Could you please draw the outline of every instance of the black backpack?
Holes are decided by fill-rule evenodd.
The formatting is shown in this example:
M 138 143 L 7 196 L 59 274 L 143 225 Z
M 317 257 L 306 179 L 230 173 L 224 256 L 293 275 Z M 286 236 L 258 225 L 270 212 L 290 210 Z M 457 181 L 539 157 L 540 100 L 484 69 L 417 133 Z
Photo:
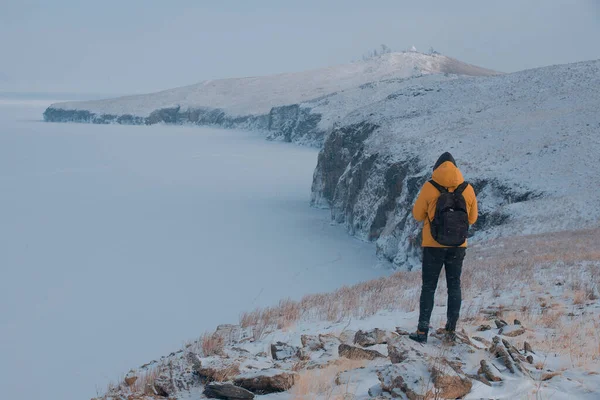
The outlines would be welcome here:
M 436 210 L 434 218 L 430 221 L 431 233 L 435 241 L 444 246 L 458 247 L 465 243 L 468 233 L 469 226 L 467 208 L 463 193 L 469 183 L 464 182 L 456 188 L 455 192 L 450 192 L 444 187 L 432 180 L 428 181 L 441 193 L 437 200 Z

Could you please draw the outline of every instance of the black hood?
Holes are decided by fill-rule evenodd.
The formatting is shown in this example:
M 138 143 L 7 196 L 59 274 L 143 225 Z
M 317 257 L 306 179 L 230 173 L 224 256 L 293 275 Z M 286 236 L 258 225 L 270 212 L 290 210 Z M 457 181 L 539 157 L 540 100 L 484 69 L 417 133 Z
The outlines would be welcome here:
M 447 161 L 449 161 L 456 166 L 456 163 L 454 157 L 448 152 L 444 152 L 439 158 L 435 164 L 434 169 L 433 167 L 434 170 L 438 168 L 440 165 Z

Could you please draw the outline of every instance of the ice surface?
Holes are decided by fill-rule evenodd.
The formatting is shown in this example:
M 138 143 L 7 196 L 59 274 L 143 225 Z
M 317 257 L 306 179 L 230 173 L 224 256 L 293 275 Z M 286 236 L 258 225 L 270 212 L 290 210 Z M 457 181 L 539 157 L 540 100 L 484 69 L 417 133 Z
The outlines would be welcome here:
M 377 262 L 373 246 L 349 238 L 342 228 L 330 225 L 328 212 L 308 207 L 312 174 L 317 156 L 316 150 L 267 141 L 252 133 L 171 126 L 142 126 L 55 124 L 37 122 L 46 104 L 23 105 L 6 102 L 0 106 L 0 381 L 3 399 L 89 399 L 110 380 L 118 380 L 119 373 L 180 348 L 183 340 L 192 339 L 221 323 L 237 322 L 239 314 L 254 307 L 272 304 L 285 297 L 299 298 L 306 293 L 320 292 L 386 274 L 386 270 L 373 268 Z

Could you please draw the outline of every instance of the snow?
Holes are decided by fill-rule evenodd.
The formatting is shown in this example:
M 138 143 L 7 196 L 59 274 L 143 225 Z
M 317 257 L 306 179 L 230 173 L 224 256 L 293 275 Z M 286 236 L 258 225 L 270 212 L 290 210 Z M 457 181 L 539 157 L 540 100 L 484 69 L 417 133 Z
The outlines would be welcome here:
M 315 70 L 266 76 L 205 81 L 197 84 L 144 95 L 130 96 L 96 101 L 55 103 L 51 106 L 56 109 L 73 110 L 87 110 L 93 113 L 117 115 L 129 114 L 145 118 L 154 110 L 179 106 L 183 109 L 192 108 L 221 108 L 231 116 L 240 115 L 267 114 L 272 107 L 299 103 L 307 101 L 342 90 L 352 88 L 370 82 L 394 78 L 405 78 L 417 75 L 447 73 L 474 75 L 490 75 L 496 72 L 464 63 L 442 55 L 429 55 L 413 52 L 385 54 L 371 60 L 329 67 Z
M 245 132 L 171 126 L 144 126 L 49 124 L 38 121 L 46 104 L 18 102 L 0 104 L 0 256 L 0 355 L 0 384 L 4 398 L 30 400 L 56 398 L 68 400 L 90 398 L 129 369 L 180 348 L 182 343 L 221 323 L 236 322 L 241 312 L 260 306 L 271 305 L 286 297 L 298 299 L 307 293 L 322 292 L 389 273 L 378 263 L 373 246 L 350 238 L 341 228 L 330 224 L 328 212 L 308 207 L 311 179 L 317 156 L 315 149 L 265 142 L 261 136 Z

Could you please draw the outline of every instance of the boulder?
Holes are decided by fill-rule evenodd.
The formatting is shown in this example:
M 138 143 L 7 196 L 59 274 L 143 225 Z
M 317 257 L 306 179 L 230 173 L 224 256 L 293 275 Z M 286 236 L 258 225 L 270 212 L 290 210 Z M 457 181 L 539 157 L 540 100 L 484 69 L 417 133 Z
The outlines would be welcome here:
M 364 349 L 358 347 L 352 346 L 345 344 L 340 344 L 338 348 L 339 356 L 354 360 L 374 360 L 378 358 L 385 358 L 385 356 L 378 352 L 374 350 Z
M 204 395 L 209 398 L 214 398 L 228 400 L 241 400 L 254 399 L 255 395 L 251 392 L 243 388 L 234 385 L 229 383 L 211 383 L 205 386 Z
M 242 375 L 234 380 L 234 384 L 256 394 L 260 395 L 287 391 L 293 387 L 296 375 L 295 373 L 290 373 L 279 370 L 272 370 L 268 371 L 261 371 L 251 374 Z
M 493 328 L 489 325 L 485 324 L 481 325 L 477 328 L 477 331 L 481 331 L 479 332 L 491 330 Z
M 392 333 L 376 328 L 369 331 L 365 331 L 359 330 L 355 335 L 354 340 L 354 344 L 357 344 L 363 347 L 366 347 L 381 344 L 387 344 L 390 339 L 392 338 Z

